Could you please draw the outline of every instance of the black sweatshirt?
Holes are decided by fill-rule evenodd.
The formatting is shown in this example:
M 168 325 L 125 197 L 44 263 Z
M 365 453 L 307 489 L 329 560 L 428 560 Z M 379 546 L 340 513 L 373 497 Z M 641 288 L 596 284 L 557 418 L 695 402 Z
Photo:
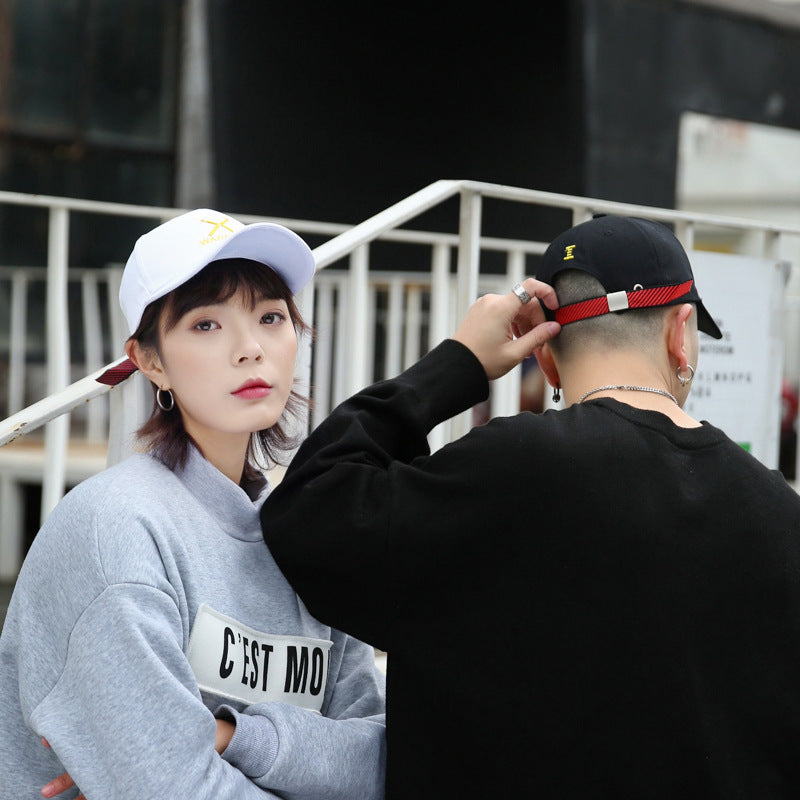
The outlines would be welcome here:
M 324 622 L 388 651 L 387 726 L 387 798 L 449 798 L 778 798 L 800 796 L 800 499 L 779 473 L 770 471 L 711 424 L 681 429 L 665 416 L 605 398 L 557 411 L 495 419 L 430 455 L 426 435 L 438 423 L 486 397 L 486 374 L 468 349 L 448 339 L 400 377 L 371 386 L 340 406 L 309 437 L 261 511 L 265 541 L 312 613 Z

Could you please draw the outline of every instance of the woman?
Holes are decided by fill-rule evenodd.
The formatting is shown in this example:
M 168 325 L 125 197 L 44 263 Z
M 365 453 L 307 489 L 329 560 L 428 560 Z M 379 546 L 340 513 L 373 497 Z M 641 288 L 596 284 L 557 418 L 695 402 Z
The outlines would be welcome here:
M 384 686 L 371 648 L 313 619 L 289 585 L 263 542 L 258 513 L 270 489 L 260 463 L 293 446 L 286 422 L 301 402 L 292 389 L 298 331 L 306 330 L 292 298 L 314 275 L 313 257 L 307 245 L 291 231 L 269 223 L 246 226 L 218 212 L 200 208 L 171 220 L 139 238 L 123 273 L 119 299 L 131 332 L 125 351 L 154 385 L 156 404 L 140 434 L 145 450 L 79 485 L 64 498 L 37 535 L 20 572 L 0 642 L 0 702 L 5 730 L 0 745 L 0 782 L 4 797 L 39 797 L 41 788 L 64 768 L 88 798 L 213 797 L 369 798 L 383 796 Z

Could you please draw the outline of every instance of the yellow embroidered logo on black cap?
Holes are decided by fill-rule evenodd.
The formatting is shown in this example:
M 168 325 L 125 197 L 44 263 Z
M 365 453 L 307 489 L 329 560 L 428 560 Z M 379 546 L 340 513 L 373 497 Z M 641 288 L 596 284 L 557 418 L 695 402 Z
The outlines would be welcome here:
M 573 251 L 577 245 L 569 245 L 565 247 L 565 255 L 563 260 L 569 260 L 574 259 Z

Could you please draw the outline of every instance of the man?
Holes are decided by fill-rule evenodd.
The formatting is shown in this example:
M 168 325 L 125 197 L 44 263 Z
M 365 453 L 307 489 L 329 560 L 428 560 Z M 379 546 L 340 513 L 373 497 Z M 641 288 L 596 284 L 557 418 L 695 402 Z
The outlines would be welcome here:
M 397 378 L 370 387 L 343 404 L 310 436 L 263 510 L 264 536 L 278 562 L 314 615 L 388 651 L 388 798 L 783 798 L 800 793 L 800 500 L 779 473 L 767 469 L 712 425 L 695 421 L 682 410 L 697 364 L 699 333 L 722 335 L 700 299 L 686 254 L 668 228 L 645 220 L 604 215 L 567 230 L 550 244 L 536 275 L 507 295 L 477 300 L 454 335 Z M 495 379 L 534 351 L 549 382 L 565 394 L 566 410 L 495 419 L 430 456 L 425 436 L 435 425 L 481 400 Z

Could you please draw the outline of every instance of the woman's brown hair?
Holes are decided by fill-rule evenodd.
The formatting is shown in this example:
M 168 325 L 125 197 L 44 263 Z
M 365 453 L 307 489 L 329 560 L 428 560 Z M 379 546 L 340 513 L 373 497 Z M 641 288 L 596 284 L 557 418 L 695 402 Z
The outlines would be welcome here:
M 194 308 L 224 302 L 240 292 L 251 308 L 264 299 L 280 299 L 286 302 L 292 324 L 298 334 L 310 333 L 310 329 L 302 319 L 287 285 L 273 270 L 263 264 L 245 259 L 225 259 L 212 262 L 199 273 L 165 296 L 154 301 L 145 308 L 138 328 L 129 340 L 136 340 L 142 348 L 152 350 L 160 355 L 160 335 L 173 329 L 182 317 Z M 184 465 L 188 456 L 191 437 L 185 430 L 180 412 L 176 409 L 164 412 L 155 401 L 156 386 L 152 384 L 154 399 L 152 414 L 136 433 L 146 444 L 148 449 L 171 469 Z M 246 457 L 245 472 L 248 476 L 271 463 L 281 463 L 280 454 L 295 448 L 299 435 L 289 433 L 290 418 L 297 418 L 309 404 L 309 400 L 293 390 L 290 394 L 284 413 L 274 426 L 251 435 Z

